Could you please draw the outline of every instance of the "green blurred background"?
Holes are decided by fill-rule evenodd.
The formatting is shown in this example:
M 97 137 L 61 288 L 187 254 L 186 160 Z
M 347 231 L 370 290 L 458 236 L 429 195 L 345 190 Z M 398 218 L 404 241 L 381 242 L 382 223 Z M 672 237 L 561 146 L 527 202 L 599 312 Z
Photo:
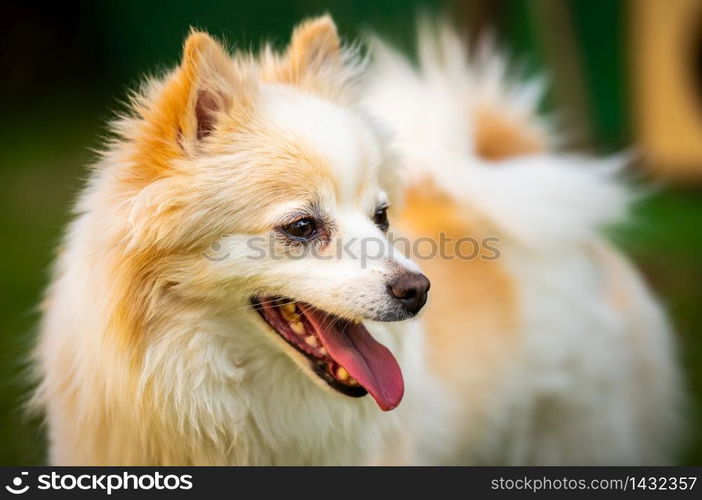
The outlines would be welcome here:
M 305 17 L 330 11 L 344 36 L 352 38 L 365 28 L 374 28 L 410 48 L 416 11 L 445 12 L 472 37 L 488 28 L 531 71 L 547 70 L 553 86 L 543 105 L 546 111 L 555 110 L 564 127 L 572 131 L 569 143 L 574 149 L 605 154 L 628 146 L 637 139 L 634 124 L 632 85 L 630 29 L 630 3 L 609 0 L 419 1 L 387 0 L 328 1 L 312 0 L 238 2 L 234 1 L 160 2 L 149 0 L 123 0 L 52 5 L 2 1 L 0 20 L 0 86 L 3 98 L 0 132 L 0 221 L 4 243 L 0 248 L 0 316 L 0 464 L 39 464 L 45 461 L 45 444 L 40 422 L 24 415 L 21 405 L 28 391 L 25 361 L 38 318 L 34 310 L 47 279 L 47 269 L 74 198 L 106 130 L 106 122 L 120 109 L 128 88 L 135 88 L 142 76 L 178 63 L 181 44 L 191 25 L 205 29 L 238 47 L 253 48 L 264 38 L 282 47 L 295 23 Z M 638 204 L 630 224 L 614 230 L 615 239 L 633 256 L 670 312 L 679 335 L 682 356 L 693 400 L 690 408 L 691 431 L 681 463 L 702 464 L 701 404 L 702 396 L 702 196 L 699 183 L 657 177 L 653 194 Z M 635 177 L 649 182 L 645 169 L 634 169 Z M 701 64 L 696 60 L 690 64 L 699 71 Z

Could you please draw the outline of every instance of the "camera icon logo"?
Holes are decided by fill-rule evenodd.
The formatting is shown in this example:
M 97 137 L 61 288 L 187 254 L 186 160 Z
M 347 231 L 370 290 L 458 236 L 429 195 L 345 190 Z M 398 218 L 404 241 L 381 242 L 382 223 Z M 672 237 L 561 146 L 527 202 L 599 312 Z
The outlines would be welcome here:
M 13 494 L 17 494 L 17 495 L 25 493 L 29 488 L 29 484 L 22 487 L 23 481 L 22 476 L 27 476 L 29 472 L 21 472 L 21 475 L 13 478 L 12 482 L 12 486 L 8 485 L 5 486 L 6 490 Z

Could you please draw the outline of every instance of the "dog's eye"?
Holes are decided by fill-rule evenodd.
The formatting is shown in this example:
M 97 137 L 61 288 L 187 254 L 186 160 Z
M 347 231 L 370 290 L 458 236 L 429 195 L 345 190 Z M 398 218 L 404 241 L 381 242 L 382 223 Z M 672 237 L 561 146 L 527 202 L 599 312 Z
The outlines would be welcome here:
M 307 217 L 297 220 L 283 227 L 284 232 L 288 235 L 296 239 L 310 239 L 316 232 L 317 227 L 314 219 Z
M 382 207 L 377 209 L 373 216 L 373 220 L 378 227 L 383 232 L 387 231 L 389 227 L 389 223 L 387 213 L 387 207 Z

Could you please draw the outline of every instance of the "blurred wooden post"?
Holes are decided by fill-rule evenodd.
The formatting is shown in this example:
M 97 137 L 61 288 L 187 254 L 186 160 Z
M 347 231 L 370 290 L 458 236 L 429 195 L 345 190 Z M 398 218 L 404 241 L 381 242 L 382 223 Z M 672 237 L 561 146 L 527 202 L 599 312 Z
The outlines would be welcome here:
M 581 51 L 573 25 L 569 3 L 562 0 L 538 0 L 528 3 L 535 25 L 535 33 L 541 45 L 552 81 L 557 106 L 564 122 L 558 124 L 570 132 L 566 138 L 569 148 L 588 150 L 593 148 L 593 122 L 591 114 L 591 104 L 588 93 L 586 76 Z
M 702 77 L 700 73 L 702 34 L 702 0 L 659 1 L 655 0 L 631 0 L 629 4 L 631 15 L 630 49 L 633 66 L 633 83 L 635 94 L 634 118 L 638 141 L 645 162 L 658 175 L 680 181 L 702 181 Z

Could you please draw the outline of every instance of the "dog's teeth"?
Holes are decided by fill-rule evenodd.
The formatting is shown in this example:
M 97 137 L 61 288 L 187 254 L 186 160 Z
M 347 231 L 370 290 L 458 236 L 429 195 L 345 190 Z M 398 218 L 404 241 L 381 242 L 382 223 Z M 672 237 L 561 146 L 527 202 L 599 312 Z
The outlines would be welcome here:
M 350 385 L 355 385 L 353 386 L 359 385 L 358 381 L 352 377 L 350 377 L 347 382 Z
M 289 326 L 293 331 L 295 333 L 298 335 L 302 335 L 306 333 L 305 328 L 302 322 L 300 321 L 292 321 Z
M 347 381 L 350 377 L 348 371 L 347 373 L 346 369 L 340 366 L 337 370 L 336 374 L 339 379 L 343 381 Z
M 287 311 L 283 310 L 282 313 L 283 318 L 288 322 L 294 322 L 298 320 L 298 315 L 294 313 L 291 313 Z
M 312 347 L 316 347 L 318 343 L 316 337 L 312 335 L 309 335 L 305 337 L 305 343 Z
M 318 350 L 319 354 L 322 356 L 326 356 L 328 353 L 326 349 L 327 348 L 321 347 Z
M 298 320 L 298 315 L 296 312 L 296 305 L 293 303 L 289 303 L 281 306 L 281 312 L 283 316 L 288 322 L 292 322 Z

